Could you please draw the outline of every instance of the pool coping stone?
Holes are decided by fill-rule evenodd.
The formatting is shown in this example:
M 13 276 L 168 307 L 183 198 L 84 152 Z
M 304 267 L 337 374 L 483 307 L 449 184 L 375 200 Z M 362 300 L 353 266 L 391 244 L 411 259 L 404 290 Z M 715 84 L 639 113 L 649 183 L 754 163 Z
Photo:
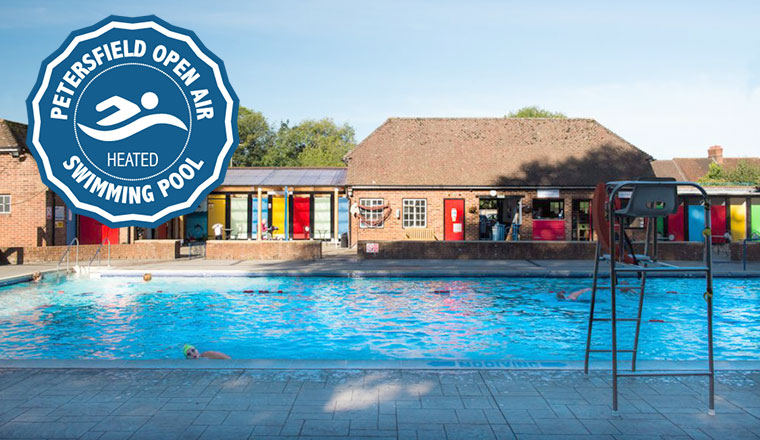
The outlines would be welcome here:
M 289 370 L 339 369 L 348 370 L 374 369 L 383 370 L 392 369 L 413 370 L 582 370 L 584 365 L 582 360 L 563 361 L 483 360 L 329 360 L 287 359 L 246 359 L 189 361 L 184 359 L 126 360 L 90 359 L 0 359 L 0 369 L 202 369 L 211 369 L 240 370 L 244 369 Z M 637 371 L 679 371 L 706 370 L 707 360 L 642 360 L 637 363 Z M 716 360 L 715 370 L 753 371 L 760 370 L 760 360 L 738 360 L 728 361 Z M 590 370 L 610 370 L 609 361 L 592 360 Z M 627 370 L 630 361 L 619 361 L 619 368 Z

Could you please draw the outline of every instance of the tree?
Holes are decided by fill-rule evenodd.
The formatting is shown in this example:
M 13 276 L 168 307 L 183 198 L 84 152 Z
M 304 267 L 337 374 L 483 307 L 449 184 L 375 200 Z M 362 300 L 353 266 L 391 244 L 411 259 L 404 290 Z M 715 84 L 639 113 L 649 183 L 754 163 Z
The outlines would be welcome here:
M 726 169 L 714 162 L 710 164 L 708 172 L 703 178 L 699 179 L 699 183 L 712 184 L 749 184 L 760 185 L 760 166 L 751 163 L 745 160 L 741 160 L 732 169 Z
M 353 128 L 346 124 L 338 127 L 329 117 L 319 120 L 307 120 L 291 127 L 288 122 L 282 122 L 276 134 L 276 139 L 273 146 L 262 158 L 262 164 L 269 166 L 343 166 L 342 157 L 355 146 L 354 132 Z
M 507 117 L 512 118 L 558 118 L 563 119 L 568 117 L 560 112 L 554 112 L 541 108 L 537 106 L 527 106 L 514 111 L 509 113 Z
M 255 166 L 260 165 L 264 156 L 272 147 L 275 141 L 275 135 L 263 114 L 249 109 L 240 105 L 238 116 L 238 128 L 240 143 L 231 160 L 231 166 Z
M 718 164 L 712 161 L 709 166 L 709 170 L 704 179 L 708 181 L 721 181 L 726 179 L 726 174 L 722 167 Z

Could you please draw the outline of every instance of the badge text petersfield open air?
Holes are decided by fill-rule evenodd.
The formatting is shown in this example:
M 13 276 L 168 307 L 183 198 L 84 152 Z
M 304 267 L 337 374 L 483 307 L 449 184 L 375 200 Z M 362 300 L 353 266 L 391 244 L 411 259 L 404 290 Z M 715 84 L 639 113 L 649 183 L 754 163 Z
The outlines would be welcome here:
M 207 49 L 192 32 L 170 25 L 154 16 L 132 18 L 112 16 L 93 26 L 73 32 L 60 48 L 43 62 L 37 82 L 27 101 L 29 126 L 27 142 L 38 163 L 43 181 L 64 199 L 75 212 L 94 218 L 111 227 L 134 226 L 154 227 L 169 219 L 194 210 L 199 201 L 223 181 L 228 161 L 238 144 L 237 119 L 238 100 L 229 83 L 222 61 Z

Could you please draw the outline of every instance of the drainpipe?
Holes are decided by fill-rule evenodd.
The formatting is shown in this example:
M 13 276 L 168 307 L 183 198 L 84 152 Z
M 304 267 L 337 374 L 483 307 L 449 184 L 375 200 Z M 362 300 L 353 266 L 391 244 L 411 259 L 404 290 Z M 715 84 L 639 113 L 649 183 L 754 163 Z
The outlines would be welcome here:
M 261 229 L 262 221 L 262 191 L 261 187 L 258 187 L 257 196 L 257 223 L 256 240 L 262 240 L 262 227 Z
M 288 235 L 289 229 L 289 189 L 286 185 L 284 189 L 285 189 L 284 203 L 285 207 L 284 224 L 284 240 L 287 241 L 289 240 L 289 233 Z
M 334 233 L 332 239 L 335 243 L 340 241 L 339 226 L 339 189 L 336 187 L 334 190 L 333 216 L 333 227 Z

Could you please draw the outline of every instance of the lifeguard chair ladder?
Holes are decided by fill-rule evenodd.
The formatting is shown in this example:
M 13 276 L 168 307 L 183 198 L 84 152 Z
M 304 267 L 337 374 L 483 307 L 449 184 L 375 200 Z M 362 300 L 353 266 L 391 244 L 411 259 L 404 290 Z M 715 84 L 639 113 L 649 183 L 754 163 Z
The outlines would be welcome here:
M 614 181 L 603 184 L 607 200 L 593 200 L 604 205 L 604 211 L 600 206 L 598 213 L 606 213 L 606 220 L 593 225 L 598 237 L 596 247 L 584 366 L 584 372 L 588 373 L 590 353 L 609 352 L 612 358 L 612 409 L 618 411 L 618 381 L 619 377 L 652 376 L 705 376 L 709 378 L 709 414 L 714 415 L 713 307 L 713 282 L 712 269 L 710 200 L 704 189 L 696 183 L 676 181 L 669 179 L 649 179 L 636 181 Z M 708 370 L 665 371 L 636 371 L 636 362 L 647 273 L 675 273 L 703 273 L 706 281 L 706 288 L 703 297 L 706 302 L 707 320 Z M 702 197 L 705 226 L 703 233 L 704 251 L 702 264 L 693 266 L 678 266 L 658 261 L 657 250 L 656 218 L 661 218 L 676 212 L 678 208 L 677 189 L 680 185 L 697 188 Z M 638 274 L 641 283 L 633 290 L 639 290 L 638 312 L 636 318 L 617 318 L 616 299 L 618 283 L 618 274 Z M 595 318 L 596 290 L 603 289 L 599 285 L 599 261 L 609 261 L 611 312 L 610 318 Z M 625 233 L 626 224 L 633 218 L 645 218 L 645 231 L 644 254 L 636 254 Z M 611 349 L 591 349 L 591 337 L 594 322 L 606 321 L 611 323 Z M 617 323 L 623 321 L 635 322 L 635 335 L 632 349 L 620 350 L 617 345 Z M 632 354 L 631 371 L 618 372 L 618 356 L 620 352 Z M 628 205 L 621 209 L 618 201 L 622 191 L 631 191 Z M 605 231 L 597 228 L 601 227 L 609 228 Z M 602 193 L 599 187 L 596 192 Z M 604 238 L 609 238 L 604 244 Z

